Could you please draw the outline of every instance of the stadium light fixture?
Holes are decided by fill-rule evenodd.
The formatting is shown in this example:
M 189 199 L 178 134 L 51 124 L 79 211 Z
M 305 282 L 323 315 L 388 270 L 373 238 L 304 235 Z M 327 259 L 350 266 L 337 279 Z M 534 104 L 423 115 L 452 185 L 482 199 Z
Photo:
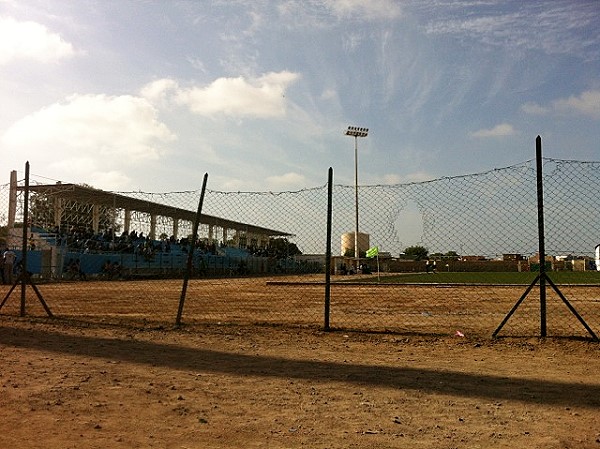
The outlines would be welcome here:
M 354 235 L 355 257 L 356 270 L 358 270 L 359 262 L 359 248 L 358 243 L 359 239 L 358 235 L 359 231 L 359 217 L 358 194 L 358 137 L 366 137 L 368 134 L 368 128 L 349 126 L 345 133 L 345 135 L 354 137 L 355 143 L 354 147 L 355 189 L 355 231 Z

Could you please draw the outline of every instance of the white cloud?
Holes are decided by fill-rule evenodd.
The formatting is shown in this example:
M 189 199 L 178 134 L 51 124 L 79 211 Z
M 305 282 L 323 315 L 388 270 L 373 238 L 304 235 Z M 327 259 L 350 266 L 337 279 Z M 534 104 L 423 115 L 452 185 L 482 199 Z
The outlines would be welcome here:
M 266 178 L 267 187 L 271 190 L 287 190 L 295 188 L 304 188 L 307 183 L 306 179 L 303 175 L 296 173 L 291 172 L 283 175 L 277 176 L 271 176 Z
M 548 113 L 549 112 L 548 108 L 543 107 L 537 104 L 532 102 L 527 102 L 529 103 L 524 104 L 521 108 L 522 111 L 528 114 L 537 115 L 543 115 Z
M 200 58 L 191 56 L 188 56 L 186 59 L 190 64 L 193 68 L 205 74 L 209 72 L 208 71 L 204 63 Z
M 333 89 L 325 89 L 321 94 L 320 98 L 323 100 L 326 100 L 337 99 L 338 97 L 337 91 Z
M 255 117 L 264 118 L 281 117 L 286 113 L 285 93 L 287 88 L 299 78 L 298 74 L 286 71 L 276 73 L 272 72 L 255 79 L 247 79 L 242 77 L 230 78 L 219 78 L 206 87 L 195 87 L 180 91 L 177 98 L 179 103 L 187 105 L 193 113 L 205 116 L 223 115 L 233 117 Z
M 554 102 L 554 107 L 557 111 L 565 113 L 572 113 L 572 112 L 591 117 L 596 119 L 600 118 L 600 90 L 590 90 L 582 93 L 578 96 L 572 96 L 566 99 L 561 99 Z
M 72 44 L 67 42 L 58 34 L 50 32 L 45 26 L 31 21 L 19 22 L 11 18 L 0 18 L 0 64 L 6 64 L 17 59 L 30 59 L 42 62 L 53 62 L 61 59 L 70 57 L 75 54 Z
M 67 148 L 74 153 L 87 152 L 100 155 L 130 159 L 138 157 L 157 158 L 159 153 L 156 143 L 172 140 L 174 137 L 165 125 L 159 122 L 156 117 L 157 112 L 149 102 L 141 98 L 127 95 L 114 97 L 103 95 L 73 95 L 63 103 L 55 103 L 20 120 L 9 128 L 2 139 L 5 144 L 17 147 L 27 147 L 43 145 L 49 148 Z
M 31 114 L 14 123 L 2 136 L 1 141 L 7 151 L 4 157 L 11 164 L 19 163 L 18 158 L 23 155 L 40 165 L 59 173 L 67 179 L 78 176 L 87 179 L 106 181 L 110 179 L 124 181 L 129 178 L 121 174 L 121 170 L 131 170 L 131 164 L 158 159 L 162 152 L 161 145 L 176 138 L 169 129 L 157 119 L 157 111 L 146 99 L 129 95 L 117 96 L 95 95 L 73 95 L 61 103 L 56 103 Z M 126 169 L 123 164 L 129 165 Z
M 416 183 L 428 181 L 434 179 L 434 177 L 432 174 L 422 171 L 417 172 L 409 173 L 405 175 L 393 174 L 385 174 L 383 177 L 383 184 L 388 185 L 400 184 L 409 183 Z
M 513 52 L 533 50 L 551 54 L 566 54 L 594 60 L 598 57 L 597 47 L 600 42 L 600 36 L 595 30 L 599 11 L 595 2 L 579 2 L 575 5 L 568 2 L 545 2 L 542 8 L 539 2 L 522 2 L 514 3 L 515 8 L 501 8 L 498 1 L 446 2 L 441 6 L 436 0 L 426 1 L 415 3 L 422 10 L 426 21 L 425 29 L 427 33 L 441 35 L 455 35 L 464 40 L 473 39 L 490 46 L 501 46 L 509 49 Z
M 95 186 L 110 186 L 111 190 L 116 190 L 122 188 L 130 186 L 132 181 L 130 177 L 126 174 L 118 170 L 110 170 L 105 172 L 99 171 L 89 171 L 90 175 L 88 184 Z
M 325 3 L 333 12 L 337 16 L 341 18 L 346 18 L 350 17 L 357 18 L 362 18 L 370 20 L 379 19 L 393 19 L 401 16 L 401 9 L 398 2 L 393 0 L 326 0 Z
M 247 29 L 243 31 L 243 35 L 247 37 L 252 37 L 257 31 L 261 29 L 264 24 L 264 17 L 260 14 L 254 11 L 250 11 L 248 14 L 248 18 L 250 19 L 250 25 Z
M 161 104 L 163 105 L 167 103 L 169 98 L 169 94 L 177 91 L 179 87 L 177 82 L 174 80 L 165 78 L 163 79 L 156 80 L 145 85 L 140 92 L 141 96 L 154 104 Z
M 47 168 L 51 170 L 53 173 L 66 174 L 63 180 L 67 182 L 74 182 L 73 177 L 80 178 L 75 180 L 97 187 L 103 187 L 112 189 L 116 189 L 128 186 L 132 179 L 126 174 L 119 170 L 109 170 L 104 171 L 98 166 L 98 162 L 92 156 L 84 156 L 82 157 L 74 157 L 66 159 L 61 159 L 48 163 Z M 32 167 L 39 171 L 39 167 Z M 123 166 L 120 170 L 124 170 Z
M 501 137 L 514 135 L 516 133 L 512 125 L 504 123 L 489 129 L 484 129 L 480 130 L 470 133 L 470 137 L 479 138 Z
M 279 2 L 276 7 L 279 14 L 278 22 L 289 29 L 309 29 L 308 33 L 313 33 L 317 30 L 330 28 L 344 21 L 350 20 L 354 22 L 383 21 L 393 20 L 402 16 L 402 11 L 399 0 L 332 0 L 306 1 L 288 0 Z
M 542 115 L 552 113 L 564 115 L 569 114 L 575 114 L 587 116 L 596 119 L 600 119 L 600 90 L 591 90 L 582 92 L 579 96 L 571 96 L 567 98 L 560 99 L 553 101 L 549 106 L 542 106 L 535 103 L 526 103 L 521 108 L 523 112 L 536 115 Z

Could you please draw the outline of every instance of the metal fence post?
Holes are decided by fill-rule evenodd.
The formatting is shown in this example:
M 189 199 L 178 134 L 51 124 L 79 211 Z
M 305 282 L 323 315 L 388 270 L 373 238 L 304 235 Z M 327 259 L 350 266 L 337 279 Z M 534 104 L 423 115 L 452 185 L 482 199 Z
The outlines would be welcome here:
M 28 160 L 25 165 L 25 184 L 24 189 L 23 212 L 22 246 L 21 273 L 27 273 L 28 266 L 27 264 L 28 236 L 29 208 L 28 200 L 29 202 L 29 184 L 30 166 Z M 21 279 L 20 317 L 24 317 L 26 313 L 26 277 L 22 274 Z
M 543 177 L 542 170 L 543 165 L 541 137 L 538 135 L 536 139 L 536 165 L 537 187 L 538 228 L 539 256 L 540 267 L 539 269 L 540 275 L 539 279 L 540 289 L 540 333 L 541 337 L 547 337 L 547 331 L 546 298 L 546 265 L 545 242 L 544 217 Z
M 190 243 L 190 249 L 188 255 L 187 264 L 184 276 L 183 283 L 177 315 L 176 320 L 176 325 L 180 326 L 186 295 L 188 282 L 192 271 L 193 260 L 201 214 L 203 205 L 207 182 L 208 177 L 208 173 L 205 173 L 200 197 L 193 227 L 192 239 Z
M 328 185 L 327 208 L 327 229 L 325 259 L 325 298 L 324 321 L 324 328 L 326 331 L 330 330 L 330 305 L 331 283 L 331 250 L 332 228 L 332 199 L 333 177 L 333 170 L 330 166 L 328 173 Z

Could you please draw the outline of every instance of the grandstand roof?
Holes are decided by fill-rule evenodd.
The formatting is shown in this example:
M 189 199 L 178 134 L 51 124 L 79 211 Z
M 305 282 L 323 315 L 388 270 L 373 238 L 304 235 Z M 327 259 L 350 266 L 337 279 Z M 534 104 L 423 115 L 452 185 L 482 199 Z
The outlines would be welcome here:
M 189 221 L 193 223 L 196 217 L 196 212 L 159 203 L 131 197 L 121 194 L 75 184 L 68 184 L 59 183 L 44 185 L 29 185 L 29 191 L 89 204 L 95 204 L 120 209 L 124 209 Z M 200 223 L 203 224 L 244 231 L 257 234 L 272 236 L 293 236 L 293 234 L 209 215 L 201 214 Z M 18 187 L 19 190 L 24 190 L 24 187 Z

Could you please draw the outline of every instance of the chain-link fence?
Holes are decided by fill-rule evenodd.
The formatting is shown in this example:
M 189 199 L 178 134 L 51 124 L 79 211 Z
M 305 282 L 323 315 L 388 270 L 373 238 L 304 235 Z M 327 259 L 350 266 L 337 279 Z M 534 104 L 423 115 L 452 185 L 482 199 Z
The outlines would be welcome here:
M 44 305 L 59 319 L 140 325 L 174 324 L 179 308 L 184 324 L 207 322 L 323 326 L 332 328 L 440 335 L 458 332 L 489 337 L 517 304 L 499 335 L 539 335 L 547 320 L 548 336 L 589 336 L 600 331 L 600 277 L 595 250 L 600 241 L 600 163 L 543 159 L 545 260 L 540 260 L 538 184 L 535 160 L 483 173 L 396 185 L 348 186 L 326 183 L 321 187 L 291 192 L 223 192 L 211 190 L 167 193 L 105 192 L 86 186 L 18 179 L 13 171 L 11 183 L 0 187 L 0 240 L 16 255 L 12 268 L 4 267 L 0 314 L 47 315 Z M 331 205 L 331 258 L 326 257 L 328 242 L 328 200 Z M 24 247 L 29 276 L 21 276 Z M 201 209 L 197 235 L 192 234 L 199 204 Z M 551 286 L 535 277 L 546 271 Z

